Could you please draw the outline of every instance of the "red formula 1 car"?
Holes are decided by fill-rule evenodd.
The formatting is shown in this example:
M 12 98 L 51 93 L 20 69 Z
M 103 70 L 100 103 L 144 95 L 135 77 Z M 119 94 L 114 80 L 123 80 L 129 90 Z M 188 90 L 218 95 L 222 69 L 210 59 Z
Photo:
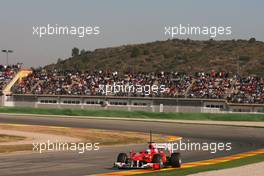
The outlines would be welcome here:
M 173 151 L 170 143 L 157 143 L 149 142 L 149 144 L 148 148 L 140 152 L 130 152 L 129 154 L 123 153 L 119 153 L 117 157 L 117 162 L 114 163 L 114 167 L 121 169 L 136 168 L 134 169 L 141 168 L 147 168 L 160 169 L 166 167 L 177 167 L 177 168 L 181 167 L 181 158 L 180 153 L 173 153 Z

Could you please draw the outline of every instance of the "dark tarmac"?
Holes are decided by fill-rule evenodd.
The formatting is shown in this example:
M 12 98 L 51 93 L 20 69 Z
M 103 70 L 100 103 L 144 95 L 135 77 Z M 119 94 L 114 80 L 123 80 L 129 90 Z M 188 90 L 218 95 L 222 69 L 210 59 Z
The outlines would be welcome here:
M 186 151 L 182 152 L 182 158 L 184 163 L 192 161 L 197 161 L 249 151 L 257 149 L 264 148 L 264 128 L 238 127 L 229 126 L 209 125 L 187 124 L 152 122 L 102 119 L 64 118 L 49 117 L 38 115 L 37 117 L 25 115 L 0 114 L 0 123 L 24 124 L 35 125 L 61 126 L 70 127 L 104 129 L 114 130 L 127 131 L 147 132 L 151 129 L 153 133 L 157 133 L 169 135 L 181 136 L 185 142 L 205 142 L 210 143 L 215 142 L 232 143 L 232 150 L 228 151 L 218 151 L 217 153 L 213 154 L 207 151 Z M 108 147 L 100 147 L 100 151 L 87 151 L 83 154 L 78 154 L 78 152 L 47 152 L 43 153 L 29 152 L 21 152 L 6 154 L 0 154 L 0 175 L 9 176 L 13 176 L 17 175 L 22 176 L 45 175 L 64 176 L 76 176 L 118 171 L 112 168 L 112 167 L 118 153 L 121 152 L 129 152 L 131 149 L 138 150 L 145 148 L 146 144 L 141 145 L 131 145 Z

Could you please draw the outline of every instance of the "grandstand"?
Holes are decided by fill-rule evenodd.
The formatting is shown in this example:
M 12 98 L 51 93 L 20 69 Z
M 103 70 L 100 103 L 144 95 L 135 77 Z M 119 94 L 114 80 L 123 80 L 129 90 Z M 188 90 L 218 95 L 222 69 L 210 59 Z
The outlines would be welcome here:
M 124 73 L 96 71 L 90 72 L 68 71 L 62 71 L 32 70 L 22 69 L 18 66 L 10 66 L 2 69 L 2 75 L 0 83 L 2 85 L 3 99 L 2 104 L 9 106 L 51 107 L 64 108 L 76 108 L 87 109 L 91 108 L 108 109 L 139 110 L 157 112 L 232 112 L 264 112 L 264 82 L 263 78 L 252 76 L 242 77 L 239 75 L 232 75 L 226 72 L 218 72 L 212 71 L 209 73 L 200 72 L 195 74 L 191 74 L 174 72 L 138 73 Z M 112 85 L 115 83 L 130 85 L 165 85 L 166 91 L 150 92 L 150 96 L 137 92 L 118 92 L 106 95 L 100 91 L 99 85 Z
M 112 85 L 116 83 L 124 85 L 158 85 L 156 86 L 165 85 L 167 91 L 163 92 L 151 92 L 149 96 L 152 97 L 190 98 L 207 99 L 224 99 L 232 103 L 264 104 L 264 84 L 263 79 L 255 76 L 241 77 L 238 75 L 229 76 L 229 74 L 224 72 L 198 73 L 194 75 L 183 73 L 172 72 L 166 73 L 167 72 L 153 73 L 140 73 L 134 74 L 130 73 L 117 75 L 117 72 L 108 73 L 100 71 L 96 72 L 71 72 L 67 71 L 63 72 L 56 72 L 58 71 L 48 72 L 45 70 L 35 70 L 33 73 L 16 83 L 12 88 L 12 93 L 17 94 L 52 95 L 96 96 L 106 96 L 99 89 L 99 85 Z M 131 92 L 129 93 L 120 91 L 110 94 L 114 96 L 145 97 L 146 95 L 135 92 Z

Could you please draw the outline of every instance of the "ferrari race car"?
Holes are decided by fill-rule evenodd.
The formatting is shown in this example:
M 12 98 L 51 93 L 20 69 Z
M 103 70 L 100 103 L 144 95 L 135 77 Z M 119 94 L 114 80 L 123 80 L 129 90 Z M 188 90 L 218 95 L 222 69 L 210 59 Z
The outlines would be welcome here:
M 119 153 L 117 157 L 117 162 L 114 163 L 114 167 L 116 167 L 119 169 L 127 169 L 131 168 L 134 169 L 145 168 L 160 169 L 166 167 L 174 167 L 178 168 L 181 167 L 181 162 L 182 164 L 180 153 L 173 153 L 172 147 L 172 143 L 157 143 L 149 142 L 149 144 L 148 148 L 140 152 L 129 152 L 129 154 L 125 153 Z

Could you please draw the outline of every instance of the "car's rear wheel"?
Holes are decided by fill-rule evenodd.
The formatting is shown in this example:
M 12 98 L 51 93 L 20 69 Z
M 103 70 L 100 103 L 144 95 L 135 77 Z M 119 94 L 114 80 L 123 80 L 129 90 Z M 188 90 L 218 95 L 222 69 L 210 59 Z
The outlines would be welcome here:
M 128 158 L 127 154 L 125 153 L 119 153 L 118 157 L 117 158 L 117 162 L 126 163 L 126 162 Z
M 152 163 L 159 164 L 159 167 L 162 168 L 164 167 L 164 164 L 162 160 L 162 156 L 160 154 L 156 154 L 153 156 Z
M 182 164 L 181 157 L 180 153 L 172 153 L 170 159 L 170 163 L 172 167 L 177 167 L 177 168 L 181 167 L 181 162 Z

